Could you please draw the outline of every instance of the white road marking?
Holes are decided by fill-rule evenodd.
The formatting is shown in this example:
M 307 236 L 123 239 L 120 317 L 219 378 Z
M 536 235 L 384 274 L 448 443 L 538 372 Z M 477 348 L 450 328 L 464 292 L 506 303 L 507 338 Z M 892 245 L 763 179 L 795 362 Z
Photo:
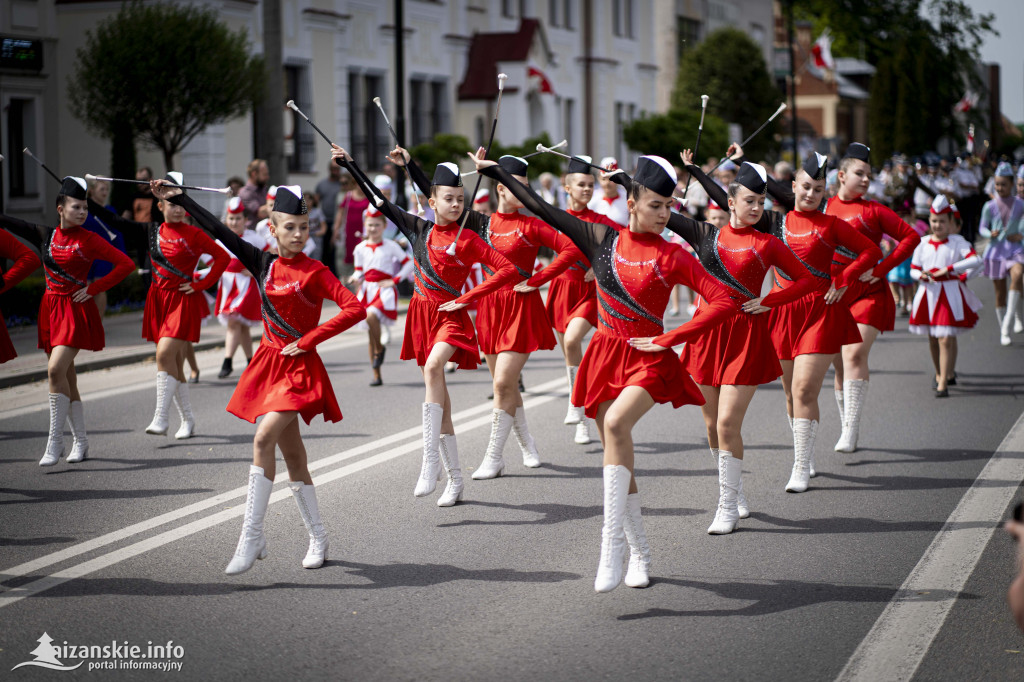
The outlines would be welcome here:
M 10 419 L 50 409 L 40 386 L 45 386 L 45 380 L 31 384 L 19 385 L 7 390 L 13 393 L 4 393 L 6 401 L 24 404 L 0 411 L 0 419 Z M 146 389 L 154 391 L 156 365 L 152 363 L 136 362 L 132 364 L 115 368 L 114 371 L 122 371 L 129 376 L 124 378 L 130 381 L 130 376 L 138 373 L 144 364 L 148 364 L 153 373 L 150 377 L 143 381 L 133 381 L 106 389 L 87 391 L 82 393 L 83 402 L 87 405 L 91 402 Z M 360 337 L 325 343 L 317 348 L 322 358 L 324 353 L 366 345 L 366 337 Z M 219 369 L 223 351 L 219 348 L 201 352 L 201 354 L 216 354 L 217 364 L 200 364 L 200 371 L 210 373 Z M 88 372 L 77 376 L 80 387 L 99 376 L 99 372 Z M 26 387 L 37 388 L 26 396 Z M 112 379 L 108 376 L 101 377 L 108 382 Z
M 0 609 L 63 583 L 94 572 L 244 514 L 244 503 L 164 532 L 15 588 L 0 593 Z M 23 576 L 145 531 L 246 495 L 244 486 L 202 501 L 13 567 L 0 572 L 0 582 Z M 422 440 L 418 438 L 362 460 L 318 476 L 314 482 L 319 486 L 340 479 L 421 448 Z M 323 468 L 407 438 L 421 435 L 421 427 L 417 426 L 311 463 L 310 471 Z M 491 412 L 492 406 L 488 401 L 453 415 L 453 421 L 458 421 L 457 430 L 463 432 L 489 424 L 492 420 L 489 414 L 461 421 L 483 412 Z M 565 386 L 564 376 L 532 388 L 531 392 L 546 393 L 526 399 L 523 407 L 531 408 L 565 396 L 564 392 L 547 393 Z M 270 500 L 271 504 L 291 496 L 290 490 L 285 487 L 273 493 Z M 283 472 L 275 478 L 275 484 L 287 480 L 287 473 Z
M 961 592 L 974 570 L 997 525 L 1024 477 L 1024 459 L 1018 455 L 1024 451 L 1024 414 L 1022 414 L 950 516 L 920 560 L 837 677 L 842 682 L 877 682 L 885 680 L 911 680 L 956 601 L 954 597 L 934 601 L 920 593 L 942 591 L 955 595 Z

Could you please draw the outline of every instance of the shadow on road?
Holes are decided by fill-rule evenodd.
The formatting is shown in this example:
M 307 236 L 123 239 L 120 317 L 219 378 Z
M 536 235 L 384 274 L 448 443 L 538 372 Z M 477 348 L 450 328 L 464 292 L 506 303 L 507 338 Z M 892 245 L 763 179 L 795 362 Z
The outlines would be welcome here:
M 517 505 L 505 503 L 474 501 L 464 502 L 464 507 L 482 507 L 503 509 L 515 512 L 524 512 L 541 515 L 540 519 L 521 519 L 493 520 L 467 519 L 458 522 L 439 524 L 438 527 L 444 528 L 479 525 L 507 525 L 511 526 L 526 525 L 550 525 L 563 522 L 588 519 L 603 516 L 603 505 L 582 506 L 552 503 L 528 504 Z M 661 509 L 644 507 L 643 512 L 644 516 L 666 516 L 675 517 L 699 515 L 707 510 L 683 508 L 673 508 Z

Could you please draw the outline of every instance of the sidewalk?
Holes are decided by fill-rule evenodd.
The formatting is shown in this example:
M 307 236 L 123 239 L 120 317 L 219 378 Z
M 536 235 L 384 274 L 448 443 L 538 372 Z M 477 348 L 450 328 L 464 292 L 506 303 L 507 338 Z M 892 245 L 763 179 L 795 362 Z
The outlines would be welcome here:
M 81 351 L 74 360 L 77 373 L 86 372 L 155 359 L 156 344 L 148 342 L 141 338 L 143 312 L 139 311 L 104 317 L 106 345 L 102 351 Z M 33 325 L 9 330 L 12 342 L 16 349 L 18 357 L 0 366 L 0 389 L 42 380 L 47 377 L 47 355 L 37 347 L 37 327 Z M 224 346 L 225 329 L 212 315 L 201 330 L 200 341 L 194 345 L 196 352 Z M 321 320 L 325 320 L 338 314 L 339 307 L 331 301 L 324 301 Z M 262 326 L 251 328 L 254 341 L 257 345 L 262 334 Z M 399 314 L 404 314 L 409 301 L 400 299 Z

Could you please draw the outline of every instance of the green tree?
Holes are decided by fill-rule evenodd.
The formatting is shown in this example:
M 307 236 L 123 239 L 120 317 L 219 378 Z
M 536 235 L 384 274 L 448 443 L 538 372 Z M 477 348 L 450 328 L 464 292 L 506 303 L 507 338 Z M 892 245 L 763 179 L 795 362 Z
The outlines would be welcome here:
M 206 127 L 247 114 L 262 95 L 265 72 L 261 58 L 251 56 L 245 31 L 230 32 L 213 11 L 187 6 L 135 1 L 124 5 L 118 13 L 86 34 L 86 44 L 77 51 L 77 61 L 67 84 L 72 113 L 102 137 L 112 140 L 127 127 L 139 142 L 162 150 L 167 169 L 173 168 L 173 157 Z
M 773 114 L 785 97 L 776 87 L 768 71 L 760 46 L 742 31 L 732 28 L 722 28 L 709 33 L 699 45 L 685 53 L 680 61 L 678 74 L 672 98 L 672 109 L 689 111 L 702 94 L 709 95 L 708 113 L 713 114 L 726 122 L 738 124 L 744 135 L 749 135 Z M 750 158 L 759 158 L 775 146 L 774 131 L 780 119 L 776 119 L 756 138 L 750 142 L 744 150 Z
M 679 154 L 683 149 L 693 149 L 700 121 L 700 109 L 693 110 L 674 109 L 664 114 L 649 116 L 637 119 L 624 127 L 623 132 L 624 139 L 629 148 L 643 153 L 662 156 L 675 165 L 681 165 Z M 711 156 L 724 154 L 729 145 L 727 125 L 719 117 L 709 114 L 705 118 L 699 153 L 698 163 Z
M 452 162 L 458 164 L 467 159 L 466 154 L 471 151 L 469 140 L 463 135 L 447 133 L 438 133 L 431 142 L 415 146 L 409 150 L 410 154 L 420 166 L 424 168 L 428 176 L 432 175 L 435 168 L 438 164 L 445 162 Z
M 512 155 L 521 157 L 536 153 L 538 144 L 551 148 L 553 142 L 545 131 L 537 135 L 526 139 L 521 144 L 504 147 L 496 139 L 488 158 L 497 159 L 504 155 Z M 548 152 L 529 157 L 528 178 L 534 179 L 544 172 L 550 172 L 560 176 L 563 168 L 567 163 L 563 157 Z M 571 153 L 571 150 L 559 149 L 564 153 Z

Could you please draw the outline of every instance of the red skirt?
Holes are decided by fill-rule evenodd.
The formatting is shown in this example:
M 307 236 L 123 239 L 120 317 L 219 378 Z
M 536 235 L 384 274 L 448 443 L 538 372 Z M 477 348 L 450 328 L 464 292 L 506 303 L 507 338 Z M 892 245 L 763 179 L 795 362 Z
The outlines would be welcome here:
M 463 308 L 454 312 L 442 312 L 438 310 L 438 303 L 426 300 L 418 294 L 414 294 L 407 311 L 404 337 L 400 358 L 404 360 L 415 359 L 418 366 L 423 366 L 435 344 L 443 342 L 453 345 L 456 349 L 450 360 L 460 369 L 475 369 L 480 364 L 475 330 L 467 309 Z
M 861 282 L 857 280 L 850 284 L 848 289 L 842 300 L 846 302 L 856 322 L 874 327 L 881 332 L 892 331 L 895 327 L 896 305 L 886 279 L 882 278 L 879 282 L 872 284 Z
M 799 299 L 772 310 L 769 319 L 772 340 L 779 360 L 792 361 L 797 355 L 814 354 L 834 354 L 840 352 L 843 345 L 858 343 L 862 340 L 857 324 L 844 301 L 830 305 L 825 303 L 823 292 L 813 292 Z
M 338 422 L 342 417 L 328 374 L 319 355 L 315 352 L 307 352 L 297 356 L 286 356 L 281 354 L 280 349 L 261 342 L 240 378 L 236 388 L 227 406 L 227 411 L 253 424 L 259 416 L 272 412 L 297 411 L 308 425 L 317 414 L 322 414 L 325 421 Z
M 539 290 L 526 294 L 518 293 L 511 289 L 500 289 L 482 298 L 479 302 L 476 320 L 476 326 L 480 350 L 486 355 L 509 351 L 519 353 L 531 353 L 538 350 L 549 350 L 557 346 Z
M 7 330 L 5 321 L 1 313 L 0 316 L 0 364 L 4 363 L 17 357 L 16 349 L 14 347 Z
M 585 352 L 578 371 L 571 401 L 573 405 L 584 406 L 586 417 L 595 418 L 600 404 L 615 399 L 626 386 L 638 386 L 646 390 L 657 403 L 670 403 L 676 408 L 686 405 L 703 405 L 705 401 L 698 387 L 686 372 L 674 353 L 669 350 L 662 352 L 647 352 L 636 350 L 629 345 L 627 338 L 614 336 L 600 329 L 592 338 Z
M 946 288 L 942 287 L 933 312 L 930 316 L 927 294 L 920 296 L 909 320 L 910 326 L 919 328 L 938 327 L 970 329 L 975 326 L 979 318 L 966 299 L 961 303 L 963 311 L 963 317 L 960 321 L 955 318 L 947 295 Z M 918 331 L 918 333 L 927 333 L 927 331 Z M 959 296 L 963 297 L 963 293 L 959 292 Z
M 94 300 L 90 299 L 82 303 L 73 302 L 71 295 L 63 295 L 55 294 L 47 290 L 41 301 L 37 325 L 38 337 L 38 347 L 49 354 L 55 346 L 66 346 L 82 350 L 99 351 L 105 347 L 105 334 L 101 318 Z
M 596 327 L 598 322 L 597 315 L 597 309 L 596 286 L 594 282 L 581 282 L 557 278 L 551 281 L 547 295 L 546 308 L 550 324 L 557 331 L 564 334 L 568 323 L 572 318 L 579 317 L 587 320 L 592 326 Z
M 759 385 L 769 383 L 783 374 L 769 331 L 769 314 L 763 313 L 756 315 L 741 314 L 730 318 L 706 332 L 699 339 L 685 345 L 680 360 L 686 370 L 698 384 L 716 387 L 724 385 Z M 706 308 L 698 307 L 694 317 L 701 315 Z
M 209 314 L 209 307 L 201 291 L 189 295 L 176 290 L 163 289 L 155 286 L 151 286 L 146 298 L 142 328 L 142 337 L 148 341 L 158 342 L 160 338 L 167 337 L 198 343 L 203 317 Z

